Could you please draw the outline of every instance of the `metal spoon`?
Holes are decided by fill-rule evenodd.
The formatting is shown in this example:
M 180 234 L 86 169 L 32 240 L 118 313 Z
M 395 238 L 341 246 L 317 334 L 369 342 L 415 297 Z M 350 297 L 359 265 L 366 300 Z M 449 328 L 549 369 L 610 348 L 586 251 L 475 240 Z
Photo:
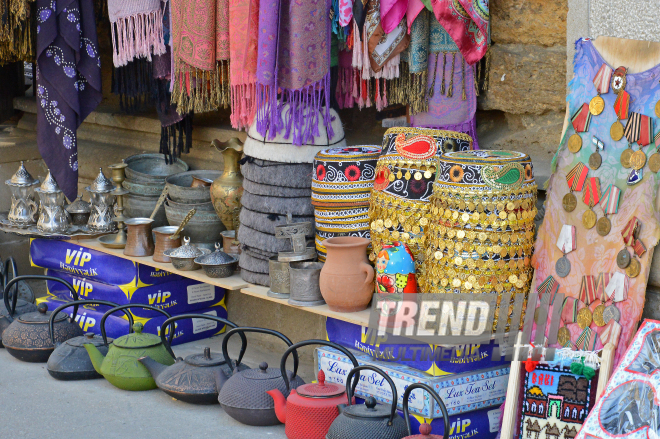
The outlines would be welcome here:
M 171 240 L 177 239 L 179 235 L 182 231 L 184 227 L 194 215 L 196 212 L 196 208 L 192 208 L 187 214 L 184 218 L 179 227 L 173 235 L 169 236 L 169 239 L 173 239 Z

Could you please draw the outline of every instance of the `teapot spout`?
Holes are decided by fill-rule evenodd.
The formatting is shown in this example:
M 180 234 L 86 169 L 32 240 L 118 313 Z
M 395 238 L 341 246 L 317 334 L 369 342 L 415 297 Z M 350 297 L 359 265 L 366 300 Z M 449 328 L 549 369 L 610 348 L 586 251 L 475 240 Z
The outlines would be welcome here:
M 226 372 L 219 367 L 215 370 L 214 376 L 215 374 L 216 389 L 218 394 L 225 383 L 228 379 Z
M 274 389 L 265 392 L 272 397 L 274 401 L 274 405 L 275 413 L 279 421 L 284 424 L 286 423 L 286 410 L 287 402 L 284 396 L 279 389 Z M 295 392 L 293 389 L 291 393 Z
M 138 361 L 144 365 L 155 380 L 159 375 L 164 371 L 168 366 L 163 365 L 160 363 L 147 356 L 138 359 Z
M 88 353 L 91 361 L 94 368 L 97 373 L 101 374 L 101 366 L 105 357 L 92 343 L 86 343 L 82 346 L 84 346 Z

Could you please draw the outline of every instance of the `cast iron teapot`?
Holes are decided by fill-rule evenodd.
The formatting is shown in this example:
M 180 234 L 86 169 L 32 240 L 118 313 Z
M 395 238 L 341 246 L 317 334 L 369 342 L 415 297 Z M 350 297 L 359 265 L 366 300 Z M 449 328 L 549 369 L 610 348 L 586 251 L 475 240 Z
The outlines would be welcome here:
M 445 405 L 440 396 L 428 385 L 421 383 L 414 383 L 406 388 L 403 397 L 403 415 L 408 433 L 409 436 L 403 439 L 422 439 L 426 438 L 431 439 L 440 439 L 439 435 L 431 434 L 431 425 L 424 423 L 420 425 L 420 435 L 412 435 L 408 406 L 410 395 L 413 390 L 417 388 L 425 390 L 438 403 L 443 415 L 444 427 L 442 439 L 449 439 L 449 416 Z
M 279 421 L 275 413 L 273 399 L 265 392 L 278 388 L 287 397 L 289 392 L 279 368 L 269 368 L 266 362 L 261 363 L 258 369 L 250 369 L 239 371 L 237 367 L 233 366 L 228 354 L 228 340 L 234 333 L 255 332 L 273 335 L 283 340 L 289 347 L 293 344 L 285 335 L 273 330 L 254 327 L 239 327 L 229 331 L 223 339 L 222 348 L 226 364 L 231 368 L 234 374 L 230 377 L 223 373 L 219 376 L 221 387 L 218 400 L 226 413 L 236 420 L 247 425 L 260 426 L 277 425 Z M 298 366 L 298 357 L 297 352 L 293 350 L 294 362 L 293 372 L 286 371 L 292 388 L 296 388 L 305 382 L 296 375 Z
M 142 357 L 148 356 L 160 363 L 166 365 L 174 365 L 174 357 L 168 347 L 156 334 L 142 333 L 143 323 L 137 322 L 132 325 L 134 332 L 115 339 L 109 346 L 108 353 L 104 356 L 94 344 L 84 344 L 95 370 L 115 386 L 121 389 L 134 391 L 149 390 L 157 388 L 155 381 L 145 366 L 137 360 Z M 105 322 L 108 316 L 119 310 L 135 307 L 153 310 L 162 313 L 169 319 L 171 315 L 165 311 L 153 306 L 141 304 L 126 304 L 110 309 L 102 316 L 100 326 L 103 344 L 108 346 L 108 342 L 105 329 Z M 166 330 L 162 326 L 161 331 Z
M 266 392 L 273 398 L 275 405 L 275 412 L 279 421 L 285 424 L 285 433 L 288 439 L 325 439 L 327 432 L 335 418 L 339 415 L 338 404 L 347 404 L 347 398 L 343 384 L 325 382 L 325 374 L 321 369 L 318 373 L 318 383 L 304 384 L 290 391 L 287 399 L 278 388 Z M 329 346 L 342 352 L 349 358 L 355 367 L 360 366 L 353 354 L 347 349 L 332 342 L 321 340 L 307 340 L 293 345 L 286 350 L 282 357 L 280 365 L 281 375 L 284 379 L 286 391 L 289 389 L 289 381 L 285 371 L 286 361 L 290 353 L 301 347 L 314 344 Z M 359 372 L 354 381 L 354 389 L 358 382 Z
M 159 388 L 174 398 L 182 401 L 197 404 L 218 404 L 218 396 L 221 385 L 221 376 L 232 371 L 226 363 L 224 357 L 215 353 L 211 353 L 210 348 L 206 347 L 202 353 L 190 355 L 184 358 L 178 357 L 173 365 L 166 366 L 147 356 L 139 358 L 140 362 L 148 369 Z M 191 318 L 212 320 L 226 325 L 232 328 L 237 328 L 236 324 L 223 318 L 211 315 L 201 314 L 185 314 L 169 318 L 162 324 L 160 333 L 161 341 L 169 347 L 172 341 L 175 330 L 174 321 Z M 239 365 L 247 345 L 247 340 L 244 334 L 240 333 L 242 340 L 242 345 L 238 360 Z M 165 341 L 167 329 L 170 324 L 169 333 L 169 343 Z M 239 370 L 249 369 L 244 365 L 240 365 Z
M 396 415 L 398 397 L 395 385 L 391 378 L 379 368 L 369 365 L 365 365 L 351 369 L 346 378 L 346 392 L 348 396 L 348 405 L 339 405 L 340 414 L 334 421 L 330 427 L 326 439 L 403 439 L 407 434 L 406 423 L 402 418 Z M 351 405 L 352 395 L 352 390 L 349 385 L 353 376 L 361 370 L 372 370 L 383 376 L 392 389 L 393 404 L 388 408 L 384 405 L 378 405 L 374 397 L 370 396 L 366 398 L 365 404 Z
M 84 346 L 86 344 L 94 344 L 102 354 L 106 354 L 108 350 L 108 346 L 104 344 L 103 338 L 90 332 L 83 335 L 66 340 L 64 343 L 56 343 L 54 337 L 54 322 L 57 315 L 63 310 L 71 306 L 92 304 L 108 306 L 112 308 L 120 305 L 112 302 L 98 300 L 81 300 L 66 303 L 58 307 L 51 313 L 49 321 L 49 326 L 51 341 L 56 347 L 50 356 L 47 363 L 47 369 L 50 375 L 59 380 L 82 380 L 99 378 L 103 378 L 94 368 L 90 358 Z M 133 318 L 130 312 L 123 310 L 127 317 L 129 322 L 129 327 L 133 326 Z
M 48 280 L 60 282 L 69 289 L 74 300 L 78 300 L 78 296 L 74 288 L 66 281 L 56 277 L 43 275 L 28 275 L 15 277 L 6 284 L 3 297 L 5 306 L 9 311 L 7 318 L 13 322 L 3 331 L 3 343 L 8 352 L 17 359 L 28 362 L 47 362 L 49 357 L 56 347 L 49 336 L 49 322 L 51 313 L 45 303 L 39 305 L 36 312 L 30 312 L 15 317 L 15 312 L 17 301 L 17 294 L 13 294 L 11 308 L 9 302 L 9 292 L 12 286 L 18 282 L 28 280 Z M 71 318 L 62 313 L 53 323 L 53 340 L 60 343 L 72 338 L 83 334 L 82 330 L 75 321 L 79 305 L 75 305 Z
M 34 294 L 27 283 L 22 283 L 14 286 L 10 294 L 18 294 L 17 304 L 15 310 L 14 316 L 18 316 L 30 312 L 37 311 L 37 306 L 34 304 L 35 300 Z M 18 276 L 16 263 L 13 257 L 9 256 L 5 262 L 2 272 L 2 289 L 4 298 L 4 290 L 9 280 Z M 0 302 L 0 348 L 4 347 L 2 340 L 2 334 L 7 327 L 12 323 L 8 316 L 9 312 L 4 302 Z M 12 275 L 10 279 L 9 271 L 10 267 L 12 271 Z

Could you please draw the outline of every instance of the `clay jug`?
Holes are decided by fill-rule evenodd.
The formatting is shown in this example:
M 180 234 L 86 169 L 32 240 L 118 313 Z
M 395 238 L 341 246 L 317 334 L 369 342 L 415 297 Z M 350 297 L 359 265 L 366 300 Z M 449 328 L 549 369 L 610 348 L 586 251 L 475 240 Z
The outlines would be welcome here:
M 213 182 L 210 189 L 211 199 L 216 212 L 227 230 L 234 230 L 238 219 L 238 215 L 241 206 L 240 201 L 242 195 L 243 189 L 242 185 L 243 179 L 238 163 L 243 151 L 243 143 L 237 138 L 232 138 L 225 142 L 220 142 L 216 139 L 211 143 L 218 151 L 222 152 L 224 160 L 224 169 L 222 175 Z
M 367 258 L 366 248 L 370 243 L 370 239 L 348 236 L 328 238 L 323 242 L 327 250 L 327 258 L 320 275 L 320 286 L 322 296 L 331 310 L 341 312 L 356 312 L 366 309 L 371 300 L 374 289 L 374 271 Z

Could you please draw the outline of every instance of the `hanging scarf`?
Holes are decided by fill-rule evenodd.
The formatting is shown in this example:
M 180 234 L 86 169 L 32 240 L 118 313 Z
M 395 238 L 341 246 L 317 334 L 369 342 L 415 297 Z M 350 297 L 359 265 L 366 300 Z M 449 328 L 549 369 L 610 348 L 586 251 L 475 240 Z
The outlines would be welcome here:
M 424 3 L 420 0 L 409 0 L 407 7 L 406 14 L 408 33 L 411 33 L 413 24 L 415 20 L 421 11 L 425 9 Z
M 151 62 L 151 56 L 164 54 L 166 49 L 163 39 L 163 13 L 160 0 L 108 0 L 108 13 L 111 26 L 111 31 L 113 50 L 113 63 L 115 67 L 120 67 L 137 58 L 146 58 Z
M 408 4 L 408 0 L 380 0 L 380 9 L 381 25 L 384 33 L 388 34 L 394 31 L 394 30 L 402 21 L 407 9 Z
M 329 112 L 330 96 L 331 24 L 328 12 L 331 6 L 331 0 L 306 0 L 302 2 L 290 0 L 263 0 L 260 15 L 257 73 L 258 93 L 257 131 L 264 137 L 268 131 L 271 138 L 283 129 L 285 138 L 291 138 L 294 145 L 302 145 L 311 141 L 318 135 L 319 117 L 323 117 L 323 124 L 331 137 L 333 133 Z M 278 89 L 281 93 L 281 102 L 290 104 L 289 110 L 283 118 L 280 114 L 281 108 L 277 97 Z
M 484 57 L 488 49 L 489 27 L 489 15 L 488 2 L 483 0 L 432 0 L 433 11 L 437 19 L 448 32 L 457 45 L 464 58 L 471 66 Z
M 341 27 L 345 27 L 350 25 L 353 18 L 353 0 L 339 0 L 339 11 L 338 16 L 339 14 L 338 22 Z
M 0 2 L 0 15 L 2 19 L 0 22 L 0 65 L 4 65 L 11 62 L 22 61 L 32 62 L 35 56 L 34 51 L 33 29 L 30 21 L 31 17 L 31 4 L 35 0 L 4 0 Z
M 102 100 L 100 60 L 94 16 L 93 0 L 60 0 L 56 3 L 50 0 L 37 0 L 37 70 L 36 74 L 37 94 L 37 141 L 40 153 L 67 199 L 73 200 L 77 197 L 78 183 L 78 164 L 76 130 L 82 122 L 96 107 Z
M 386 63 L 405 50 L 408 46 L 411 38 L 407 35 L 405 23 L 399 22 L 392 32 L 386 33 L 381 23 L 379 0 L 370 0 L 364 30 L 363 42 L 368 44 L 368 50 L 365 51 L 365 57 L 368 56 L 368 63 L 364 61 L 365 67 L 363 67 L 363 79 L 368 79 L 374 76 L 364 73 L 368 64 L 373 72 L 379 72 L 384 68 Z M 392 74 L 386 75 L 387 79 L 391 79 L 399 75 Z M 396 65 L 398 69 L 398 61 Z
M 351 108 L 354 106 L 355 102 L 353 94 L 353 89 L 354 69 L 352 65 L 352 51 L 340 51 L 338 56 L 339 60 L 338 71 L 338 78 L 335 96 L 340 109 Z
M 248 129 L 254 118 L 256 107 L 256 94 L 257 52 L 259 21 L 259 0 L 229 0 L 230 66 L 231 104 L 232 111 L 230 119 L 233 129 Z M 276 15 L 276 11 L 268 11 L 268 12 Z
M 172 98 L 180 112 L 206 112 L 229 106 L 230 101 L 229 80 L 229 59 L 230 55 L 229 38 L 229 0 L 172 0 L 172 33 L 174 53 L 174 81 Z M 243 26 L 247 25 L 247 21 L 243 21 Z

